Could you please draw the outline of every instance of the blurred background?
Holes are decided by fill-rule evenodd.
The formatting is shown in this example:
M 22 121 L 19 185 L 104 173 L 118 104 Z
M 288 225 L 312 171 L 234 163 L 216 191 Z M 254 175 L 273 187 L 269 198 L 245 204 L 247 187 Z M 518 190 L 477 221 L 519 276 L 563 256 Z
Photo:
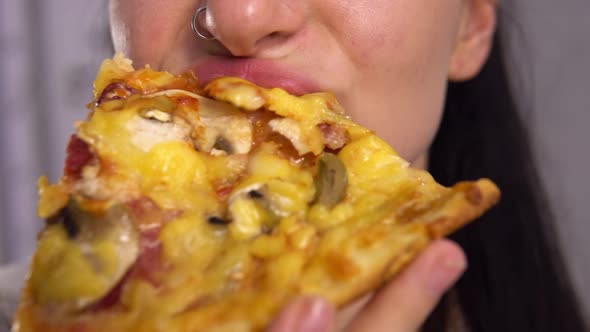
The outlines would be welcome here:
M 47 174 L 53 182 L 61 173 L 65 151 L 65 145 L 72 131 L 74 121 L 84 119 L 86 112 L 85 105 L 90 101 L 94 76 L 99 65 L 104 58 L 112 56 L 108 26 L 107 1 L 54 0 L 48 1 L 26 0 L 0 0 L 0 46 L 1 50 L 0 101 L 0 110 L 3 119 L 0 123 L 0 151 L 2 156 L 0 166 L 0 263 L 7 263 L 25 259 L 31 252 L 41 222 L 35 217 L 36 195 L 36 179 L 41 174 Z
M 108 29 L 107 0 L 0 0 L 0 141 L 0 265 L 25 261 L 31 253 L 41 222 L 35 217 L 36 199 L 35 181 L 40 174 L 47 174 L 53 182 L 60 176 L 66 142 L 72 131 L 72 123 L 86 115 L 85 104 L 91 99 L 92 81 L 101 61 L 112 54 Z M 587 22 L 590 6 L 588 0 L 534 0 L 503 0 L 503 22 L 508 29 L 509 55 L 515 76 L 514 89 L 523 96 L 523 113 L 532 129 L 538 160 L 559 224 L 559 233 L 574 281 L 582 298 L 590 309 L 590 291 L 586 285 L 590 284 L 590 226 L 587 208 L 590 202 L 590 128 L 590 26 Z

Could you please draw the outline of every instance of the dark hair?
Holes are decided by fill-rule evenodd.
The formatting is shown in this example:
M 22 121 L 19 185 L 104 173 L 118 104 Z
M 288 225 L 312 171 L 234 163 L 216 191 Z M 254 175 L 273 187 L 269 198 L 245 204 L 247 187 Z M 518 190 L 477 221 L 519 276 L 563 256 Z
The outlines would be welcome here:
M 430 151 L 429 169 L 436 179 L 447 186 L 461 180 L 487 177 L 496 182 L 502 191 L 501 203 L 479 219 L 452 236 L 466 251 L 469 267 L 452 292 L 453 300 L 447 294 L 424 326 L 426 331 L 441 331 L 441 326 L 448 326 L 449 306 L 459 305 L 465 322 L 472 331 L 480 332 L 517 331 L 585 331 L 584 320 L 559 250 L 552 218 L 535 164 L 527 134 L 510 89 L 499 34 L 497 32 L 488 62 L 477 77 L 467 82 L 449 84 L 443 119 Z

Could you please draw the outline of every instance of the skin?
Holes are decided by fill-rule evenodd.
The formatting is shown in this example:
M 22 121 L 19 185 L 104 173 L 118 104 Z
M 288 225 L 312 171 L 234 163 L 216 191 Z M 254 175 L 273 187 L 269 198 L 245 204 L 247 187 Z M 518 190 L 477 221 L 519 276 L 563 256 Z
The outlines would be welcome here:
M 314 89 L 333 92 L 353 120 L 371 129 L 393 146 L 400 155 L 418 167 L 425 167 L 428 149 L 439 125 L 448 80 L 468 80 L 477 74 L 487 57 L 496 23 L 496 3 L 492 0 L 298 0 L 209 0 L 202 25 L 217 38 L 213 42 L 198 38 L 189 27 L 194 11 L 206 1 L 172 0 L 110 0 L 111 25 L 115 48 L 134 60 L 136 67 L 148 64 L 155 68 L 180 73 L 212 58 L 264 60 L 312 81 Z M 444 292 L 454 283 L 466 266 L 465 258 L 458 246 L 445 239 L 434 243 L 399 276 L 373 296 L 337 314 L 323 299 L 307 298 L 296 301 L 286 308 L 269 328 L 271 332 L 303 331 L 328 331 L 346 326 L 352 331 L 416 331 Z

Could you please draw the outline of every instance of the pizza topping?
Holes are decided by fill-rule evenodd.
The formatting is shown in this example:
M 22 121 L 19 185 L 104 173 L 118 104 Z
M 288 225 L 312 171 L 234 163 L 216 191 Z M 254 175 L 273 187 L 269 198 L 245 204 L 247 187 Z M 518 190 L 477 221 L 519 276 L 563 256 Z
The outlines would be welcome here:
M 64 168 L 64 174 L 74 179 L 79 179 L 81 175 L 82 168 L 93 158 L 93 154 L 90 150 L 89 145 L 74 134 L 70 138 L 70 140 L 66 152 L 66 158 Z
M 200 151 L 211 153 L 215 155 L 236 154 L 245 154 L 249 152 L 252 146 L 252 128 L 245 115 L 232 105 L 207 98 L 184 90 L 170 89 L 150 94 L 149 97 L 154 97 L 165 96 L 177 98 L 191 98 L 198 101 L 198 133 L 194 139 L 196 148 Z
M 253 130 L 252 149 L 254 150 L 260 146 L 263 142 L 267 141 L 268 137 L 272 132 L 272 130 L 268 124 L 271 120 L 277 118 L 277 115 L 271 112 L 260 110 L 246 113 L 246 117 L 250 122 Z
M 277 154 L 293 163 L 302 167 L 307 167 L 315 165 L 315 156 L 310 152 L 303 154 L 298 151 L 290 140 L 281 133 L 274 131 L 270 123 L 272 122 L 278 128 L 282 128 L 283 123 L 280 121 L 289 119 L 279 118 L 275 113 L 263 110 L 258 110 L 246 114 L 252 125 L 253 130 L 252 149 L 255 150 L 266 142 L 272 142 L 277 148 Z M 305 151 L 305 143 L 297 138 L 297 135 L 292 135 L 294 140 L 302 145 L 299 147 Z M 284 129 L 286 134 L 290 135 L 287 128 L 289 125 L 288 123 L 281 131 Z
M 49 225 L 40 238 L 39 245 L 42 249 L 34 258 L 31 276 L 34 293 L 41 303 L 60 303 L 65 310 L 76 310 L 81 309 L 106 295 L 119 281 L 134 263 L 138 255 L 138 236 L 124 208 L 116 206 L 100 211 L 94 202 L 79 202 L 71 198 L 66 207 L 62 210 L 57 218 L 60 222 Z M 66 275 L 68 283 L 62 282 Z
M 221 136 L 218 136 L 213 146 L 211 153 L 214 155 L 225 155 L 232 154 L 234 150 L 233 146 L 232 145 L 228 140 Z
M 316 184 L 316 199 L 318 203 L 329 207 L 333 207 L 341 201 L 345 194 L 348 183 L 348 178 L 346 169 L 343 162 L 334 154 L 326 153 L 319 158 L 318 165 L 318 173 L 315 184 Z
M 141 110 L 140 115 L 144 118 L 149 120 L 153 120 L 164 123 L 168 123 L 172 121 L 172 115 L 169 113 L 161 111 L 157 109 L 151 108 Z
M 249 248 L 249 252 L 254 256 L 262 259 L 266 259 L 277 256 L 285 251 L 288 247 L 284 237 L 268 235 L 262 235 L 253 240 L 253 241 Z
M 244 114 L 236 110 L 231 106 L 208 100 L 201 100 L 199 108 L 199 114 L 202 127 L 202 133 L 197 139 L 198 148 L 200 151 L 209 152 L 213 149 L 226 152 L 228 154 L 247 154 L 250 150 L 252 146 L 252 128 L 250 123 Z
M 264 90 L 253 84 L 241 78 L 229 77 L 224 77 L 226 78 L 217 79 L 210 82 L 205 86 L 205 90 L 209 95 L 217 100 L 228 102 L 235 106 L 248 111 L 254 111 L 259 109 L 265 105 L 267 98 Z
M 37 212 L 40 217 L 45 219 L 50 218 L 57 214 L 67 203 L 69 199 L 69 195 L 66 188 L 60 184 L 50 184 L 48 178 L 45 176 L 41 176 L 37 182 L 39 200 Z
M 191 74 L 180 77 L 146 68 L 136 71 L 120 58 L 105 62 L 95 84 L 94 103 L 89 118 L 79 124 L 70 143 L 64 176 L 53 186 L 43 176 L 39 181 L 39 216 L 48 219 L 40 238 L 17 322 L 27 324 L 22 331 L 65 330 L 82 321 L 95 331 L 122 331 L 160 329 L 175 331 L 225 330 L 261 331 L 279 306 L 299 294 L 318 294 L 338 306 L 377 286 L 407 263 L 430 239 L 441 237 L 477 215 L 496 200 L 495 188 L 479 182 L 471 187 L 442 188 L 424 171 L 410 171 L 407 164 L 383 141 L 345 117 L 332 95 L 319 93 L 296 97 L 280 89 L 264 89 L 237 78 L 216 79 L 204 90 L 218 102 L 198 95 L 197 79 Z
M 255 199 L 260 199 L 264 197 L 264 196 L 261 191 L 257 190 L 250 190 L 248 193 L 248 197 Z
M 130 277 L 139 278 L 147 281 L 154 286 L 158 286 L 160 282 L 160 275 L 167 271 L 162 258 L 162 244 L 159 238 L 161 226 L 153 226 L 155 227 L 144 228 L 139 235 L 139 250 L 137 258 L 130 272 Z
M 130 96 L 130 95 L 138 93 L 138 91 L 122 82 L 113 82 L 105 87 L 99 97 L 96 99 L 95 106 L 98 106 L 107 101 L 124 99 Z
M 230 223 L 232 221 L 216 216 L 211 216 L 207 218 L 208 223 L 215 225 L 226 225 Z
M 298 122 L 292 119 L 286 118 L 278 118 L 271 120 L 268 124 L 272 130 L 282 135 L 288 139 L 297 151 L 299 155 L 303 155 L 307 153 L 311 152 L 311 150 L 304 139 Z
M 72 216 L 69 208 L 63 208 L 56 216 L 52 217 L 47 220 L 48 224 L 56 224 L 61 223 L 63 226 L 67 234 L 69 239 L 73 239 L 79 234 L 80 230 L 78 225 L 76 221 Z
M 191 69 L 174 78 L 166 87 L 166 89 L 177 89 L 194 92 L 200 92 L 199 80 L 195 73 Z
M 347 143 L 351 140 L 350 135 L 347 130 L 343 127 L 332 123 L 320 123 L 318 126 L 322 133 L 323 141 L 325 146 L 332 150 L 337 150 L 343 147 Z
M 182 211 L 178 210 L 164 210 L 157 205 L 153 200 L 148 197 L 144 196 L 126 203 L 126 207 L 130 217 L 136 227 L 142 232 L 145 230 L 152 230 L 160 227 L 164 224 L 182 215 Z
M 228 208 L 229 215 L 232 221 L 229 227 L 230 232 L 235 239 L 245 239 L 253 237 L 262 233 L 273 224 L 276 219 L 274 215 L 259 202 L 244 195 L 241 195 L 236 198 L 231 199 Z
M 83 311 L 92 313 L 101 311 L 109 309 L 119 303 L 123 287 L 128 279 L 131 273 L 127 272 L 111 290 L 103 297 L 94 303 L 89 305 L 85 307 Z
M 140 116 L 134 117 L 128 121 L 126 127 L 131 135 L 131 142 L 137 147 L 146 152 L 148 152 L 154 146 L 160 143 L 174 141 L 187 142 L 192 144 L 190 136 L 192 127 L 186 121 L 179 117 L 174 117 L 169 113 L 154 109 L 146 109 Z

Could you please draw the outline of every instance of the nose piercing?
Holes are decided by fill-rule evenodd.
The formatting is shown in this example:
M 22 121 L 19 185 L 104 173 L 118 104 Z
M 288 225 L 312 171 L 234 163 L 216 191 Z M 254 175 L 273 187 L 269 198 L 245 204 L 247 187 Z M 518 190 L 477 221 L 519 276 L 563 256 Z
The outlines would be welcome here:
M 193 16 L 191 23 L 191 27 L 194 32 L 201 38 L 207 40 L 213 40 L 217 38 L 213 35 L 211 33 L 208 29 L 201 24 L 200 16 L 203 12 L 204 15 L 206 10 L 207 10 L 207 6 L 206 5 L 198 8 Z

